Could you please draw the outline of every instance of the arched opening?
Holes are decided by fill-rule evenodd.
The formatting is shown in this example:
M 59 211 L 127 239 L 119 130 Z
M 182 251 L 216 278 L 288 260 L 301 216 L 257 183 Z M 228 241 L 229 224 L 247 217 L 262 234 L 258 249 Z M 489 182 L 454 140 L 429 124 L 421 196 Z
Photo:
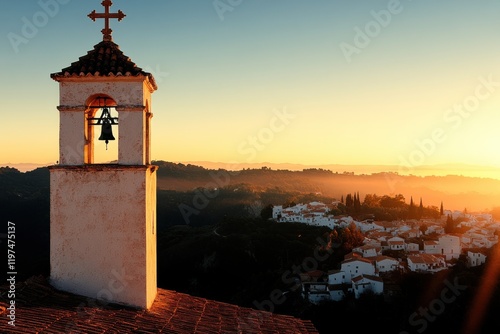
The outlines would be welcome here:
M 116 110 L 116 103 L 113 98 L 105 94 L 97 94 L 90 97 L 87 101 L 86 106 L 85 129 L 86 136 L 85 161 L 88 164 L 116 164 L 118 161 L 119 131 L 118 120 L 118 114 Z

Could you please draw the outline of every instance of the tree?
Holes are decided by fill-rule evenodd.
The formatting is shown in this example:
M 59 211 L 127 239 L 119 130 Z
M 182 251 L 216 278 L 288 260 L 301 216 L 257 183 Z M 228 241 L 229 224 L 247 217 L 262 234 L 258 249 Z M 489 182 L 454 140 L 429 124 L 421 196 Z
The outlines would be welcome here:
M 261 214 L 261 218 L 266 219 L 272 218 L 273 210 L 273 206 L 274 205 L 270 204 L 266 206 L 261 210 L 260 216 Z
M 448 215 L 447 218 L 445 226 L 445 233 L 452 233 L 455 231 L 456 227 L 456 223 L 450 215 Z
M 357 192 L 356 194 L 355 192 L 353 204 L 354 208 L 355 213 L 356 212 L 359 212 L 361 205 L 359 197 L 359 192 Z
M 419 219 L 423 217 L 424 210 L 423 205 L 422 198 L 420 198 L 420 203 L 419 207 L 418 216 Z
M 347 194 L 345 199 L 346 203 L 345 204 L 347 208 L 348 208 L 352 207 L 354 202 L 353 198 L 351 194 Z
M 415 206 L 413 200 L 413 199 L 411 196 L 410 203 L 408 211 L 408 217 L 411 218 L 415 218 L 416 214 L 415 213 Z
M 441 200 L 440 213 L 441 216 L 445 214 L 444 213 L 443 203 Z
M 421 224 L 419 228 L 419 229 L 422 233 L 422 234 L 426 235 L 425 234 L 428 228 L 427 225 L 423 224 Z
M 363 204 L 366 206 L 371 207 L 379 207 L 381 198 L 375 194 L 366 194 L 364 200 Z
M 386 195 L 383 196 L 380 201 L 380 206 L 386 208 L 404 208 L 405 206 L 405 199 L 403 195 L 402 194 L 398 194 L 393 197 Z

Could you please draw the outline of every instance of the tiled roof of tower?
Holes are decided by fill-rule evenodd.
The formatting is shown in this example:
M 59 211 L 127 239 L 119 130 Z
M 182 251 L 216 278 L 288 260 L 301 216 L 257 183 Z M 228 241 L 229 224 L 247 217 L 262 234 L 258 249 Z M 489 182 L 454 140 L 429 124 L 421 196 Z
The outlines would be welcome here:
M 7 318 L 9 302 L 7 294 L 9 288 L 5 286 L 0 287 L 0 332 L 5 333 L 159 333 L 194 334 L 227 334 L 231 333 L 252 334 L 266 333 L 307 334 L 318 333 L 313 324 L 309 321 L 296 318 L 210 300 L 168 290 L 158 289 L 158 295 L 150 310 L 139 310 L 117 305 L 105 305 L 101 302 L 92 299 L 54 290 L 44 277 L 32 277 L 24 282 L 16 284 L 15 327 L 8 325 Z
M 147 76 L 157 90 L 156 83 L 152 74 L 144 71 L 133 62 L 121 51 L 119 46 L 111 41 L 102 41 L 94 46 L 94 49 L 89 51 L 86 55 L 80 57 L 78 61 L 74 62 L 68 67 L 61 70 L 61 72 L 51 74 L 51 78 L 55 79 L 63 77 L 101 76 Z

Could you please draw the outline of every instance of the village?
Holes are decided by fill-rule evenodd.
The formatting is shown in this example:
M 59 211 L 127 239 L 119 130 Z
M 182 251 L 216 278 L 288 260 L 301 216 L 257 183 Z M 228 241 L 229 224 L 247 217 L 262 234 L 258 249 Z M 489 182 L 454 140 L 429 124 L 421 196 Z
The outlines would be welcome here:
M 498 241 L 498 234 L 500 230 L 500 222 L 494 220 L 490 213 L 468 213 L 460 211 L 445 210 L 439 219 L 413 219 L 393 221 L 377 221 L 373 219 L 358 221 L 349 215 L 337 216 L 330 214 L 340 202 L 327 204 L 320 202 L 313 202 L 306 204 L 299 204 L 285 208 L 281 205 L 273 207 L 272 219 L 277 222 L 302 223 L 314 226 L 323 226 L 331 229 L 356 226 L 364 237 L 363 245 L 354 248 L 344 258 L 339 268 L 326 271 L 318 270 L 301 273 L 300 278 L 303 297 L 313 304 L 318 304 L 323 301 L 342 301 L 349 293 L 357 299 L 366 293 L 381 295 L 387 292 L 384 286 L 384 278 L 394 272 L 404 273 L 411 272 L 432 274 L 452 267 L 460 258 L 469 267 L 480 266 L 486 262 L 489 251 Z M 448 219 L 459 221 L 457 227 L 462 233 L 446 233 L 445 225 Z

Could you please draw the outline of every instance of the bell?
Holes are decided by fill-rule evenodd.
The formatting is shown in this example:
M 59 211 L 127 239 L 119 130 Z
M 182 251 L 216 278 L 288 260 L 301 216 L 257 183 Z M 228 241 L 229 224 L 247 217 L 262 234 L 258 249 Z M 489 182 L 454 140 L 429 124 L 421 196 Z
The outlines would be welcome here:
M 99 140 L 105 141 L 106 145 L 106 149 L 109 141 L 110 140 L 115 140 L 115 138 L 113 135 L 112 130 L 112 126 L 110 121 L 108 120 L 110 119 L 104 119 L 102 124 L 101 133 Z

